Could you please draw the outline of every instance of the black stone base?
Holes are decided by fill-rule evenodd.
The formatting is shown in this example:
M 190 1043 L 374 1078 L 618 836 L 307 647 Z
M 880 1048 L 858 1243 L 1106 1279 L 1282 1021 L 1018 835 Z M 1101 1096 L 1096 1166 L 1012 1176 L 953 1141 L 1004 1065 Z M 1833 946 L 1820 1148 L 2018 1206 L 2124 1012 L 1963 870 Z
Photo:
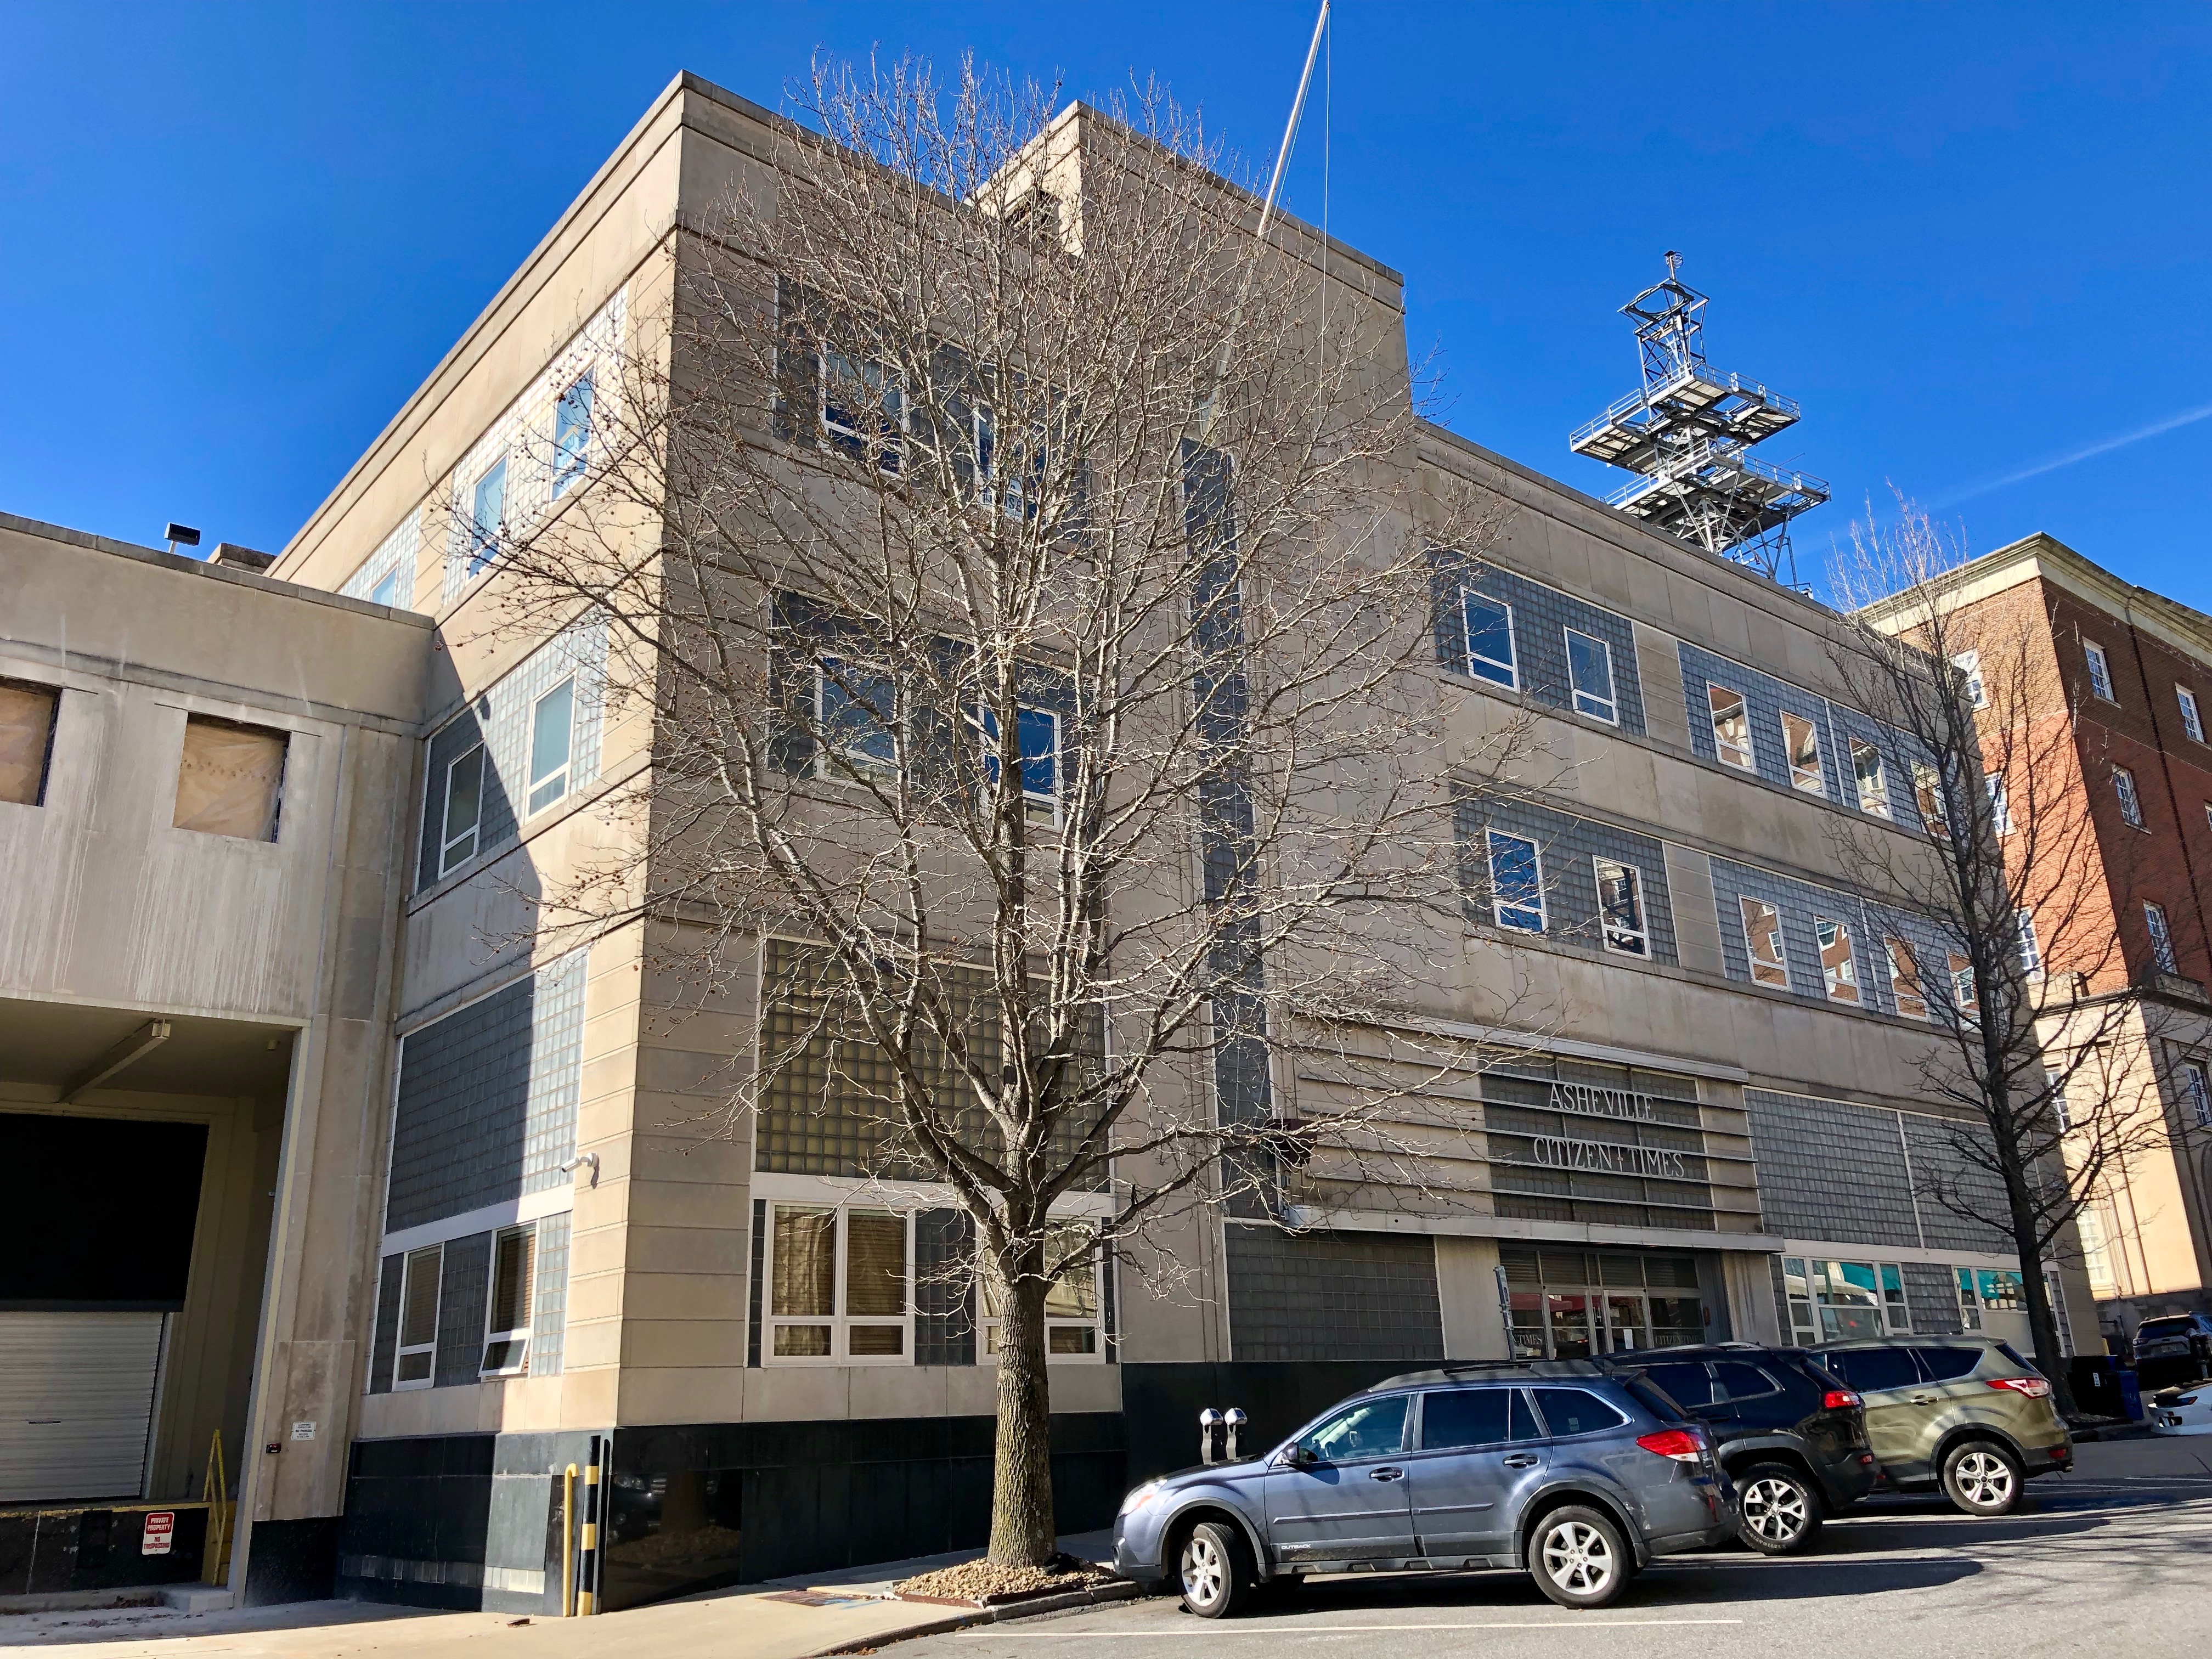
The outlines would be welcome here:
M 174 1506 L 175 1521 L 168 1553 L 150 1556 L 143 1553 L 144 1516 L 165 1506 L 140 1504 L 127 1508 L 83 1506 L 0 1510 L 0 1596 L 142 1588 L 194 1582 L 201 1577 L 209 1510 L 204 1507 Z
M 339 1516 L 255 1522 L 252 1526 L 242 1601 L 249 1607 L 331 1598 L 334 1595 L 337 1545 L 343 1522 Z

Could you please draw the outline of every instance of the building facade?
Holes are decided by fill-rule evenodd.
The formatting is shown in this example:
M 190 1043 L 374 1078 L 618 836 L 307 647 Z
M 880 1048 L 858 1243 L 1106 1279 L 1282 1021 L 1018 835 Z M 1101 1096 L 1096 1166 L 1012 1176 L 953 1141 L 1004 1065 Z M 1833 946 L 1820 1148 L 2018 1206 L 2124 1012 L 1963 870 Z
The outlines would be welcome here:
M 978 1544 L 988 1528 L 994 1389 L 988 1308 L 945 1274 L 960 1220 L 929 1187 L 861 1179 L 845 1151 L 763 1109 L 737 1133 L 697 1131 L 779 1022 L 775 939 L 751 942 L 757 965 L 702 1004 L 662 975 L 641 929 L 551 941 L 534 909 L 618 834 L 592 809 L 651 764 L 651 720 L 611 688 L 605 624 L 584 607 L 514 625 L 501 530 L 574 510 L 623 359 L 663 354 L 684 226 L 713 198 L 766 176 L 776 118 L 692 76 L 678 79 L 280 556 L 271 592 L 305 590 L 410 642 L 388 673 L 404 803 L 375 821 L 390 968 L 353 1055 L 361 1115 L 326 1177 L 352 1194 L 351 1231 L 319 1258 L 331 1395 L 314 1407 L 323 1483 L 297 1512 L 324 1520 L 340 1594 L 528 1612 L 557 1606 L 560 1471 L 599 1456 L 611 1481 L 605 1593 L 617 1607 L 707 1585 Z M 1406 763 L 1470 785 L 1456 829 L 1470 896 L 1462 927 L 1420 942 L 1434 974 L 1405 1025 L 1429 1043 L 1488 1044 L 1510 1016 L 1513 1052 L 1434 1103 L 1470 1125 L 1443 1200 L 1376 1194 L 1319 1162 L 1288 1180 L 1277 1216 L 1194 1212 L 1160 1274 L 1137 1248 L 1102 1256 L 1051 1306 L 1054 1477 L 1063 1528 L 1103 1524 L 1127 1483 L 1183 1463 L 1199 1407 L 1242 1405 L 1269 1434 L 1394 1367 L 1443 1358 L 1555 1357 L 1692 1339 L 1780 1342 L 1972 1328 L 2027 1340 L 2008 1244 L 1927 1201 L 1932 1179 L 1959 1180 L 1956 1119 L 1925 1088 L 1945 1004 L 1893 966 L 1919 933 L 1859 885 L 1836 826 L 1917 847 L 1905 740 L 1850 708 L 1836 665 L 1850 631 L 1821 606 L 1433 426 L 1424 428 L 1409 521 L 1466 487 L 1501 503 L 1505 533 L 1479 564 L 1446 565 L 1425 684 L 1440 738 Z M 1282 244 L 1356 290 L 1403 381 L 1402 278 L 1293 221 Z M 1473 787 L 1480 754 L 1504 723 L 1528 720 L 1547 764 L 1510 803 Z M 1274 1059 L 1267 1086 L 1288 1109 L 1323 1109 L 1343 1079 Z M 1106 1200 L 1078 1194 L 1061 1207 L 1076 1226 Z

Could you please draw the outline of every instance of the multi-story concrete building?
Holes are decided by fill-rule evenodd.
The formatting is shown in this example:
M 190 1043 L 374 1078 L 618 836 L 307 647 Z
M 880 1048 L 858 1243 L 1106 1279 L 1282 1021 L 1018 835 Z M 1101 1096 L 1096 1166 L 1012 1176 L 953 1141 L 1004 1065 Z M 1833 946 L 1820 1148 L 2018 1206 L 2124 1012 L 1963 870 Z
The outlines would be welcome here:
M 532 254 L 252 590 L 408 641 L 376 691 L 415 750 L 404 817 L 348 816 L 349 836 L 375 836 L 389 890 L 361 899 L 397 948 L 354 1061 L 362 1114 L 344 1147 L 319 1137 L 313 1165 L 355 1206 L 313 1267 L 336 1382 L 312 1410 L 323 1485 L 289 1515 L 325 1517 L 342 1593 L 448 1605 L 542 1609 L 558 1598 L 556 1470 L 600 1451 L 613 1483 L 605 1590 L 616 1606 L 706 1583 L 979 1543 L 987 1517 L 994 1381 L 970 1289 L 945 1300 L 942 1199 L 813 1159 L 765 1127 L 715 1139 L 684 1129 L 761 1041 L 760 982 L 684 1016 L 635 928 L 555 953 L 533 933 L 532 904 L 605 846 L 594 805 L 651 763 L 649 723 L 609 690 L 601 625 L 585 609 L 517 629 L 495 533 L 566 509 L 623 354 L 657 350 L 689 224 L 705 204 L 768 165 L 775 117 L 690 76 L 673 82 Z M 1528 714 L 1550 763 L 1542 790 L 1462 815 L 1465 856 L 1498 875 L 1462 928 L 1426 942 L 1435 978 L 1407 1019 L 1431 1041 L 1485 1041 L 1514 1012 L 1513 1056 L 1441 1102 L 1474 1127 L 1454 1202 L 1389 1202 L 1303 1178 L 1285 1227 L 1237 1214 L 1193 1219 L 1185 1266 L 1158 1297 L 1139 1254 L 1101 1261 L 1094 1293 L 1070 1300 L 1050 1376 L 1062 1523 L 1102 1522 L 1126 1482 L 1184 1462 L 1198 1405 L 1245 1405 L 1266 1431 L 1390 1366 L 1445 1358 L 1558 1355 L 1694 1338 L 1808 1342 L 1838 1335 L 1982 1328 L 2026 1341 L 2008 1241 L 1922 1200 L 1956 1127 L 1923 1086 L 1942 1001 L 1891 969 L 1917 927 L 1862 892 L 1832 830 L 1841 821 L 1913 848 L 1910 752 L 1844 701 L 1835 664 L 1850 631 L 1822 606 L 1431 426 L 1412 462 L 1430 499 L 1470 483 L 1506 505 L 1503 542 L 1444 595 L 1425 684 L 1443 735 L 1415 764 L 1455 777 L 1504 721 Z M 896 1270 L 896 1341 L 785 1344 L 773 1293 L 787 1217 L 827 1215 Z M 1293 222 L 1279 242 L 1356 290 L 1403 379 L 1401 277 Z M 34 685 L 63 635 L 64 592 L 9 648 Z M 66 925 L 27 916 L 21 930 L 51 953 Z M 264 1303 L 264 1352 L 293 1315 Z M 1283 1101 L 1327 1079 L 1274 1076 Z
M 2212 617 L 2120 579 L 2053 538 L 2039 533 L 1967 562 L 1940 580 L 1934 595 L 1958 641 L 1974 641 L 1973 671 L 2009 706 L 1984 715 L 2051 732 L 2055 741 L 1984 739 L 1993 769 L 2001 752 L 2034 758 L 2046 773 L 2038 807 L 2079 832 L 2063 839 L 2078 886 L 2063 927 L 2045 925 L 2038 941 L 2047 984 L 2060 989 L 2047 1003 L 2046 1043 L 2057 1053 L 2075 1046 L 2091 1026 L 2114 1063 L 2081 1072 L 2076 1097 L 2102 1091 L 2112 1098 L 2111 1163 L 2079 1218 L 2082 1255 L 2106 1332 L 2128 1337 L 2143 1317 L 2212 1307 L 2207 1185 L 2212 1173 L 2212 954 L 2208 953 L 2205 872 L 2212 870 L 2212 756 L 2204 714 L 2212 689 Z

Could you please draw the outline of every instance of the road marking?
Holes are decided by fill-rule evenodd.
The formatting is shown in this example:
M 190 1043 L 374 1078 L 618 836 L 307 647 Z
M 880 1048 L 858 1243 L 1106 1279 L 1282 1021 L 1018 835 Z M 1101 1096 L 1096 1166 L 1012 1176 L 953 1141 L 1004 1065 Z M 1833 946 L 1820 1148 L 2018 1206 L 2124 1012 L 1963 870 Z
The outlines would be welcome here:
M 1206 1635 L 1311 1636 L 1413 1632 L 1579 1629 L 1595 1627 L 1656 1627 L 1741 1626 L 1744 1621 L 1737 1619 L 1638 1620 L 1597 1620 L 1565 1618 L 1540 1621 L 1355 1625 L 1253 1625 L 1249 1623 L 1205 1632 Z M 1200 1633 L 1187 1627 L 1154 1630 L 1109 1630 L 1017 1631 L 977 1626 L 962 1632 L 966 1638 L 1013 1637 L 1068 1639 L 1125 1637 L 1188 1639 Z

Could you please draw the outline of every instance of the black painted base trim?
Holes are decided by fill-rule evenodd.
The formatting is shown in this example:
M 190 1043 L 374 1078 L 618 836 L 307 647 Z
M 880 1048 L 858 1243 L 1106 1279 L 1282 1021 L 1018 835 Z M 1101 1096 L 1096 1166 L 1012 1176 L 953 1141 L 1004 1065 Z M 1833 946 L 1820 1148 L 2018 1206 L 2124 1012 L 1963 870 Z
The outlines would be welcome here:
M 336 1593 L 336 1564 L 342 1521 L 338 1516 L 254 1522 L 252 1525 L 242 1602 L 249 1607 L 331 1598 Z

